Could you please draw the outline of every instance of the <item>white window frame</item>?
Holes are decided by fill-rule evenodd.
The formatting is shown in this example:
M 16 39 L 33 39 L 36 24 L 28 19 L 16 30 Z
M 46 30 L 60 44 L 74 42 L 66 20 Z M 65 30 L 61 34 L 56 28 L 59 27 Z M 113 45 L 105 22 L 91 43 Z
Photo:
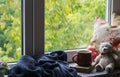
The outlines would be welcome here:
M 106 21 L 110 23 L 111 25 L 111 17 L 113 9 L 113 0 L 106 0 Z

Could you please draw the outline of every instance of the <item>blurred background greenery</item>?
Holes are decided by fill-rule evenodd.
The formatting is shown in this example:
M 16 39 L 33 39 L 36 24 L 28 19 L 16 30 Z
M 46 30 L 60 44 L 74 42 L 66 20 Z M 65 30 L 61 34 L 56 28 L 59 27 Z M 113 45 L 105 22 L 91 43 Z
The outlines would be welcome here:
M 92 38 L 93 30 L 94 19 L 97 15 L 98 16 L 104 19 L 105 19 L 106 11 L 106 0 L 45 0 L 45 50 L 47 51 L 60 50 L 69 49 L 80 48 L 84 48 L 88 46 L 91 38 Z
M 105 18 L 106 6 L 106 0 L 45 0 L 45 51 L 61 50 L 68 49 L 79 48 L 86 47 L 90 44 L 89 43 L 92 36 L 93 30 L 94 17 L 98 16 L 104 19 Z M 0 60 L 7 61 L 16 61 L 20 58 L 21 54 L 21 0 L 0 0 Z
M 9 62 L 10 61 L 15 61 L 19 59 L 21 55 L 21 0 L 0 0 L 0 60 Z

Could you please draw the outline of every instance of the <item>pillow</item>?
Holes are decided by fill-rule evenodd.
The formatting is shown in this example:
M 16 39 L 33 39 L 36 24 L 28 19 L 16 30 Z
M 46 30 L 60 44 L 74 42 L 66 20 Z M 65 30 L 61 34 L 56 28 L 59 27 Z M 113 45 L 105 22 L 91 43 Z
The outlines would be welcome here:
M 95 20 L 94 25 L 94 29 L 93 36 L 91 40 L 90 45 L 94 46 L 97 51 L 99 50 L 100 43 L 105 42 L 109 42 L 113 43 L 114 48 L 115 47 L 119 47 L 118 46 L 120 42 L 120 40 L 117 39 L 120 39 L 120 26 L 112 26 L 107 22 L 99 17 L 96 17 Z

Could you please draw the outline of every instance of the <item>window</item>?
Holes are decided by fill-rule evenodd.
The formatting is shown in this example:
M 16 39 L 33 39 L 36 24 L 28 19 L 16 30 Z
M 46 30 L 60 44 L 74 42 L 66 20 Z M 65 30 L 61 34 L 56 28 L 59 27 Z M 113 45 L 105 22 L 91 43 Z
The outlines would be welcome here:
M 20 58 L 21 54 L 21 3 L 20 1 L 22 0 L 0 0 L 0 60 L 5 61 L 16 61 Z
M 21 51 L 22 51 L 22 55 L 32 55 L 30 56 L 42 54 L 44 53 L 44 47 L 46 51 L 69 49 L 85 47 L 87 46 L 91 37 L 92 32 L 88 32 L 88 31 L 92 31 L 92 27 L 94 18 L 94 16 L 99 16 L 105 19 L 106 1 L 104 0 L 58 0 L 54 1 L 50 0 L 49 1 L 45 0 L 1 0 L 0 3 L 0 21 L 1 19 L 0 26 L 0 56 L 1 60 L 8 61 L 15 61 L 19 59 L 21 55 Z M 82 30 L 78 26 L 87 23 L 85 26 L 89 27 L 91 29 L 86 28 L 86 31 L 83 32 L 84 27 L 83 25 Z M 112 0 L 107 0 L 108 5 L 106 6 L 111 6 L 111 4 Z M 82 32 L 83 33 L 88 33 L 90 34 L 83 35 L 83 34 L 78 34 L 82 31 Z M 44 20 L 45 22 L 45 33 L 44 30 Z M 108 14 L 107 16 L 109 20 L 109 18 L 110 14 L 106 13 Z M 95 5 L 98 6 L 99 4 L 99 7 L 95 7 L 93 6 Z M 86 7 L 91 6 L 91 8 L 90 9 Z M 82 13 L 84 17 L 80 17 Z M 45 40 L 45 47 L 44 44 L 44 38 Z M 109 9 L 107 10 L 111 9 L 111 7 L 106 9 Z M 93 15 L 89 16 L 89 13 Z M 88 17 L 90 18 L 86 19 L 84 18 Z M 59 21 L 57 23 L 57 20 L 61 20 Z M 45 4 L 45 9 L 44 6 L 44 2 Z M 91 4 L 94 4 L 92 7 Z M 58 36 L 62 36 L 63 37 L 58 37 Z M 65 45 L 69 45 L 70 46 L 65 46 Z M 92 11 L 93 8 L 94 10 L 95 11 Z M 93 13 L 90 13 L 91 12 L 95 12 L 92 14 Z M 84 41 L 86 41 L 85 45 Z M 100 6 L 101 9 L 99 9 Z M 55 21 L 55 23 L 52 22 Z M 85 37 L 85 39 L 82 38 Z M 98 5 L 96 4 L 99 3 Z M 90 26 L 87 25 L 89 24 Z M 68 35 L 63 35 L 66 34 Z
M 69 49 L 66 47 L 66 48 L 56 48 L 56 47 L 54 47 L 54 46 L 58 46 L 59 47 L 59 45 L 54 45 L 54 46 L 53 45 L 49 47 L 49 45 L 46 45 L 49 44 L 49 39 L 47 39 L 47 38 L 51 36 L 49 35 L 49 31 L 48 32 L 46 32 L 47 31 L 46 28 L 48 28 L 46 26 L 48 26 L 48 24 L 46 20 L 46 17 L 47 17 L 46 10 L 51 11 L 51 9 L 49 10 L 49 6 L 48 6 L 48 8 L 46 8 L 47 6 L 46 6 L 47 4 L 46 3 L 48 2 L 48 5 L 52 5 L 52 4 L 55 4 L 53 2 L 55 2 L 55 1 L 52 2 L 52 0 L 46 1 L 46 0 L 44 1 L 44 0 L 22 0 L 23 6 L 22 8 L 24 9 L 22 10 L 23 12 L 22 12 L 22 18 L 23 18 L 23 21 L 22 22 L 23 22 L 22 29 L 23 31 L 22 31 L 23 33 L 22 34 L 23 36 L 22 36 L 22 41 L 24 42 L 22 43 L 22 50 L 24 53 L 23 53 L 23 56 L 24 54 L 28 54 L 28 55 L 34 55 L 34 54 L 38 55 L 38 54 L 41 54 L 44 53 L 44 49 L 45 49 L 45 51 L 51 51 L 51 50 L 59 50 L 59 49 L 62 49 L 63 50 L 63 49 Z M 97 11 L 97 13 L 92 14 L 91 19 L 90 19 L 92 23 L 91 23 L 91 27 L 90 27 L 91 29 L 90 30 L 92 29 L 93 21 L 94 21 L 94 18 L 95 16 L 99 16 L 103 18 L 105 18 L 105 12 L 106 12 L 106 0 L 97 0 L 98 2 L 97 3 L 101 2 L 101 5 L 99 4 L 99 7 L 94 7 L 94 5 L 92 5 L 93 7 L 95 8 L 94 10 L 96 10 Z M 81 0 L 82 1 L 82 3 L 86 4 L 86 6 L 90 6 L 89 2 L 86 1 L 86 0 L 83 0 L 83 1 Z M 81 4 L 80 0 L 72 0 L 73 2 L 76 2 L 76 4 L 78 4 L 78 5 Z M 73 43 L 79 44 L 78 43 L 74 42 L 70 44 L 71 45 L 71 48 L 75 48 L 73 47 Z M 100 10 L 100 12 L 99 12 L 99 7 L 105 7 Z M 60 44 L 65 42 L 63 40 L 60 42 Z M 56 4 L 59 5 L 58 0 L 57 0 Z M 56 42 L 56 41 L 50 40 L 51 42 Z M 108 4 L 107 6 L 110 5 L 108 2 L 110 1 L 107 1 Z M 69 3 L 72 3 L 70 1 L 68 1 Z M 95 2 L 93 1 L 93 4 L 95 4 Z M 44 8 L 44 3 L 45 3 L 45 8 Z M 49 22 L 50 20 L 53 20 L 49 18 Z M 45 27 L 44 27 L 44 22 L 45 22 Z M 102 16 L 100 12 L 102 12 Z M 78 31 L 82 31 L 82 30 L 78 30 Z M 54 48 L 50 48 L 50 47 L 54 47 Z M 91 1 L 91 0 L 88 0 L 88 1 Z M 71 4 L 71 7 L 72 7 L 72 4 Z M 45 42 L 44 42 L 44 39 L 45 39 Z M 81 9 L 78 10 L 80 11 Z M 46 30 L 45 32 L 43 31 Z M 50 3 L 51 1 L 52 3 Z M 89 10 L 91 10 L 90 8 Z M 75 11 L 77 11 L 76 9 Z M 77 16 L 75 18 L 77 18 Z M 49 30 L 51 30 L 50 28 Z M 35 33 L 34 31 L 36 31 Z M 44 35 L 44 33 L 46 34 Z M 47 35 L 49 36 L 47 37 Z M 44 38 L 44 36 L 46 37 Z M 46 41 L 46 39 L 48 40 Z M 46 44 L 44 45 L 44 43 Z M 54 49 L 54 48 L 56 48 L 56 49 Z M 75 6 L 78 7 L 78 6 Z M 92 11 L 89 11 L 92 12 Z M 79 23 L 79 22 L 76 22 Z M 88 32 L 85 32 L 88 33 Z M 64 6 L 66 6 L 64 5 Z M 54 7 L 56 7 L 54 6 Z M 40 7 L 38 8 L 38 7 Z M 85 10 L 83 9 L 83 10 Z M 35 27 L 35 26 L 37 26 Z M 86 28 L 84 27 L 84 28 Z M 84 47 L 86 47 L 84 46 Z M 67 1 L 67 0 L 66 0 Z M 61 2 L 61 1 L 60 1 Z M 79 1 L 79 2 L 78 1 Z M 66 2 L 67 3 L 67 2 Z M 91 3 L 92 3 L 92 2 Z M 49 4 L 50 3 L 50 4 Z M 68 6 L 68 5 L 67 5 Z M 36 7 L 37 7 L 37 8 Z M 68 8 L 69 8 L 69 7 Z M 70 8 L 71 9 L 71 8 Z M 111 8 L 110 8 L 111 9 Z M 73 11 L 74 11 L 74 10 Z M 50 13 L 51 14 L 51 13 Z M 54 13 L 53 13 L 54 14 Z M 49 15 L 49 14 L 48 14 Z M 77 15 L 77 14 L 76 15 Z M 78 14 L 79 15 L 79 14 Z M 51 15 L 50 15 L 51 16 Z M 110 15 L 109 15 L 110 16 Z M 45 19 L 44 19 L 45 18 Z M 89 20 L 88 20 L 89 21 Z M 89 22 L 90 23 L 90 22 Z M 54 29 L 54 28 L 53 28 Z M 36 30 L 37 29 L 37 30 Z M 77 30 L 76 30 L 77 31 Z M 89 31 L 89 30 L 88 30 Z M 52 32 L 52 31 L 51 31 Z M 54 32 L 53 32 L 54 33 Z M 59 32 L 58 32 L 59 33 Z M 92 32 L 91 32 L 92 33 Z M 47 34 L 48 33 L 48 34 Z M 64 33 L 63 33 L 64 34 Z M 91 35 L 92 36 L 92 35 Z M 64 39 L 64 38 L 63 38 Z M 90 38 L 89 38 L 90 39 Z M 58 39 L 57 39 L 58 40 Z M 59 43 L 58 43 L 59 44 Z M 47 47 L 47 48 L 46 48 Z M 49 48 L 49 49 L 48 48 Z
M 88 46 L 93 34 L 93 29 L 94 19 L 97 15 L 98 16 L 104 19 L 105 19 L 106 15 L 106 0 L 45 0 L 45 51 L 61 50 L 77 48 L 84 48 Z

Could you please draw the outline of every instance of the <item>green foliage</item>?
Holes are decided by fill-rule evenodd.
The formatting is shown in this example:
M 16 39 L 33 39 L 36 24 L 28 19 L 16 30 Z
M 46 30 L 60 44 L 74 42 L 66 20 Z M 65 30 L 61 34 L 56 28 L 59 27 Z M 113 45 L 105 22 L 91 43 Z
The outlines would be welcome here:
M 0 3 L 0 60 L 7 61 L 14 61 L 18 60 L 21 54 L 21 22 L 20 24 L 21 20 L 21 11 L 20 13 L 21 8 L 21 4 L 20 0 L 1 0 Z
M 102 17 L 100 18 L 105 18 L 106 6 L 106 0 L 45 0 L 45 50 L 48 51 L 56 50 L 69 49 L 78 48 L 87 47 L 89 44 L 91 37 L 92 37 L 93 29 L 94 18 L 97 16 Z

